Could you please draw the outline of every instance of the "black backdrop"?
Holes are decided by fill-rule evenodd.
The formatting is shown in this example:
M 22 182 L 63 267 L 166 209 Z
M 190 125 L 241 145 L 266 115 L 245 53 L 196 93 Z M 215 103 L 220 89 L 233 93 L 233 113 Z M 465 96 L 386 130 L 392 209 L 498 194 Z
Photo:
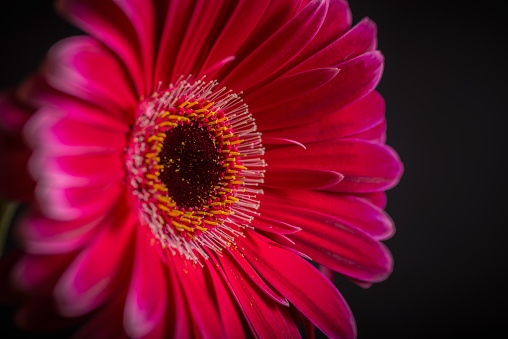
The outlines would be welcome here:
M 388 280 L 367 290 L 361 289 L 343 279 L 338 279 L 337 285 L 352 308 L 358 324 L 360 338 L 434 338 L 493 337 L 504 330 L 502 309 L 506 302 L 504 273 L 506 269 L 506 221 L 503 214 L 506 208 L 502 199 L 507 188 L 506 97 L 507 56 L 503 48 L 507 42 L 501 1 L 480 2 L 476 1 L 447 2 L 379 0 L 349 0 L 355 23 L 367 15 L 378 24 L 379 47 L 386 59 L 384 76 L 378 88 L 387 102 L 388 143 L 398 151 L 405 165 L 405 173 L 399 185 L 389 192 L 387 210 L 396 222 L 397 232 L 387 243 L 395 258 L 395 271 Z M 2 6 L 0 14 L 0 90 L 14 85 L 36 68 L 48 48 L 61 38 L 80 33 L 51 12 L 51 1 L 19 0 Z M 10 320 L 12 310 L 4 307 L 1 314 L 3 333 L 15 333 Z

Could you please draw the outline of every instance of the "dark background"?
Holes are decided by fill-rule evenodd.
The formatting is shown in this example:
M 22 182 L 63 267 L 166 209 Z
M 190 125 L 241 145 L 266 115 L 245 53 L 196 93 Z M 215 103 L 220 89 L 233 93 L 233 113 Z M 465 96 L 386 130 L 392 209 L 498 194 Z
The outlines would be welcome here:
M 504 48 L 508 39 L 504 27 L 506 23 L 501 1 L 472 1 L 450 2 L 375 0 L 349 0 L 355 24 L 365 15 L 377 22 L 379 46 L 386 59 L 384 76 L 378 88 L 387 102 L 388 144 L 397 150 L 405 166 L 405 173 L 399 185 L 388 193 L 388 212 L 396 222 L 397 234 L 386 243 L 395 257 L 395 273 L 386 281 L 364 291 L 342 278 L 336 283 L 354 312 L 359 330 L 359 338 L 462 338 L 467 337 L 490 338 L 506 332 L 505 317 L 501 312 L 506 308 L 505 280 L 507 239 L 504 197 L 507 186 L 506 98 L 507 56 Z M 52 12 L 51 1 L 23 1 L 3 5 L 0 14 L 0 90 L 14 85 L 38 67 L 40 60 L 51 45 L 63 37 L 80 33 Z M 2 309 L 3 334 L 11 331 L 10 310 Z

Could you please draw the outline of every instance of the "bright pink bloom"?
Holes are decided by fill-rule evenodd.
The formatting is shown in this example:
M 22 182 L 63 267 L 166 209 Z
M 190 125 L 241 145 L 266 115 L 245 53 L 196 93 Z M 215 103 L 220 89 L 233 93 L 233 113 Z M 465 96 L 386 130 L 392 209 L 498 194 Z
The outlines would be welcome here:
M 29 212 L 16 225 L 24 251 L 2 262 L 13 286 L 27 293 L 16 317 L 22 327 L 55 329 L 73 322 L 84 322 L 77 337 L 179 337 L 299 337 L 297 326 L 302 319 L 307 331 L 316 326 L 330 337 L 353 338 L 357 333 L 351 310 L 331 282 L 304 257 L 337 272 L 364 287 L 385 279 L 392 271 L 391 252 L 380 242 L 394 234 L 393 222 L 384 211 L 385 191 L 397 184 L 403 168 L 396 153 L 385 144 L 384 101 L 374 90 L 382 74 L 383 56 L 376 49 L 376 25 L 366 18 L 352 28 L 349 8 L 344 0 L 287 1 L 63 0 L 58 2 L 59 11 L 91 36 L 72 37 L 59 42 L 50 51 L 42 69 L 17 90 L 2 96 L 0 103 L 0 151 L 11 165 L 0 173 L 4 194 L 30 202 Z M 22 129 L 33 150 L 31 157 L 21 138 Z M 37 185 L 27 178 L 27 165 Z M 47 311 L 51 300 L 56 307 Z

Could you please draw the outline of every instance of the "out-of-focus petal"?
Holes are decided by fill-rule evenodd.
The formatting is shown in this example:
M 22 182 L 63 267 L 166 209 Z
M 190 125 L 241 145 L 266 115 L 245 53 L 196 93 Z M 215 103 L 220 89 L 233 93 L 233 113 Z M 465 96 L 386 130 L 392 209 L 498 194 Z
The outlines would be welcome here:
M 134 246 L 134 227 L 138 225 L 132 214 L 120 215 L 124 212 L 120 208 L 117 212 L 117 219 L 112 222 L 109 228 L 104 228 L 103 232 L 81 253 L 68 268 L 59 281 L 54 292 L 61 313 L 67 317 L 85 314 L 102 304 L 105 300 L 131 272 L 132 251 L 128 250 Z
M 55 88 L 65 93 L 96 105 L 106 110 L 118 108 L 123 111 L 134 111 L 136 107 L 136 96 L 127 73 L 112 53 L 95 39 L 85 36 L 68 38 L 56 44 L 49 52 L 47 62 L 44 68 L 44 74 L 49 84 Z
M 144 64 L 150 62 L 150 49 L 141 49 L 146 46 L 147 41 L 141 41 L 137 31 L 133 24 L 118 5 L 114 1 L 94 0 L 59 0 L 56 7 L 60 12 L 77 26 L 92 35 L 117 54 L 127 69 L 132 80 L 126 83 L 134 83 L 138 96 L 149 95 L 151 82 L 145 84 L 145 75 L 150 73 L 150 69 L 145 69 Z M 151 1 L 144 1 L 145 6 L 150 6 Z M 135 16 L 140 14 L 132 13 Z

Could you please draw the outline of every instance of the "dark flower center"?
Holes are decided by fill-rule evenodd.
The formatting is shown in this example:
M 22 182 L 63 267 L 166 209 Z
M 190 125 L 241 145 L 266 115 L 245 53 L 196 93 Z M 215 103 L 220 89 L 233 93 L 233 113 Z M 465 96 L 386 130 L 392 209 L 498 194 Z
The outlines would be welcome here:
M 180 206 L 186 208 L 192 207 L 198 208 L 207 203 L 217 189 L 213 188 L 219 183 L 222 176 L 224 176 L 224 169 L 220 160 L 220 150 L 215 144 L 215 138 L 208 131 L 192 123 L 173 128 L 166 133 L 166 137 L 160 154 L 161 160 L 161 164 L 165 166 L 161 175 L 161 179 L 168 189 L 168 193 L 176 202 Z

